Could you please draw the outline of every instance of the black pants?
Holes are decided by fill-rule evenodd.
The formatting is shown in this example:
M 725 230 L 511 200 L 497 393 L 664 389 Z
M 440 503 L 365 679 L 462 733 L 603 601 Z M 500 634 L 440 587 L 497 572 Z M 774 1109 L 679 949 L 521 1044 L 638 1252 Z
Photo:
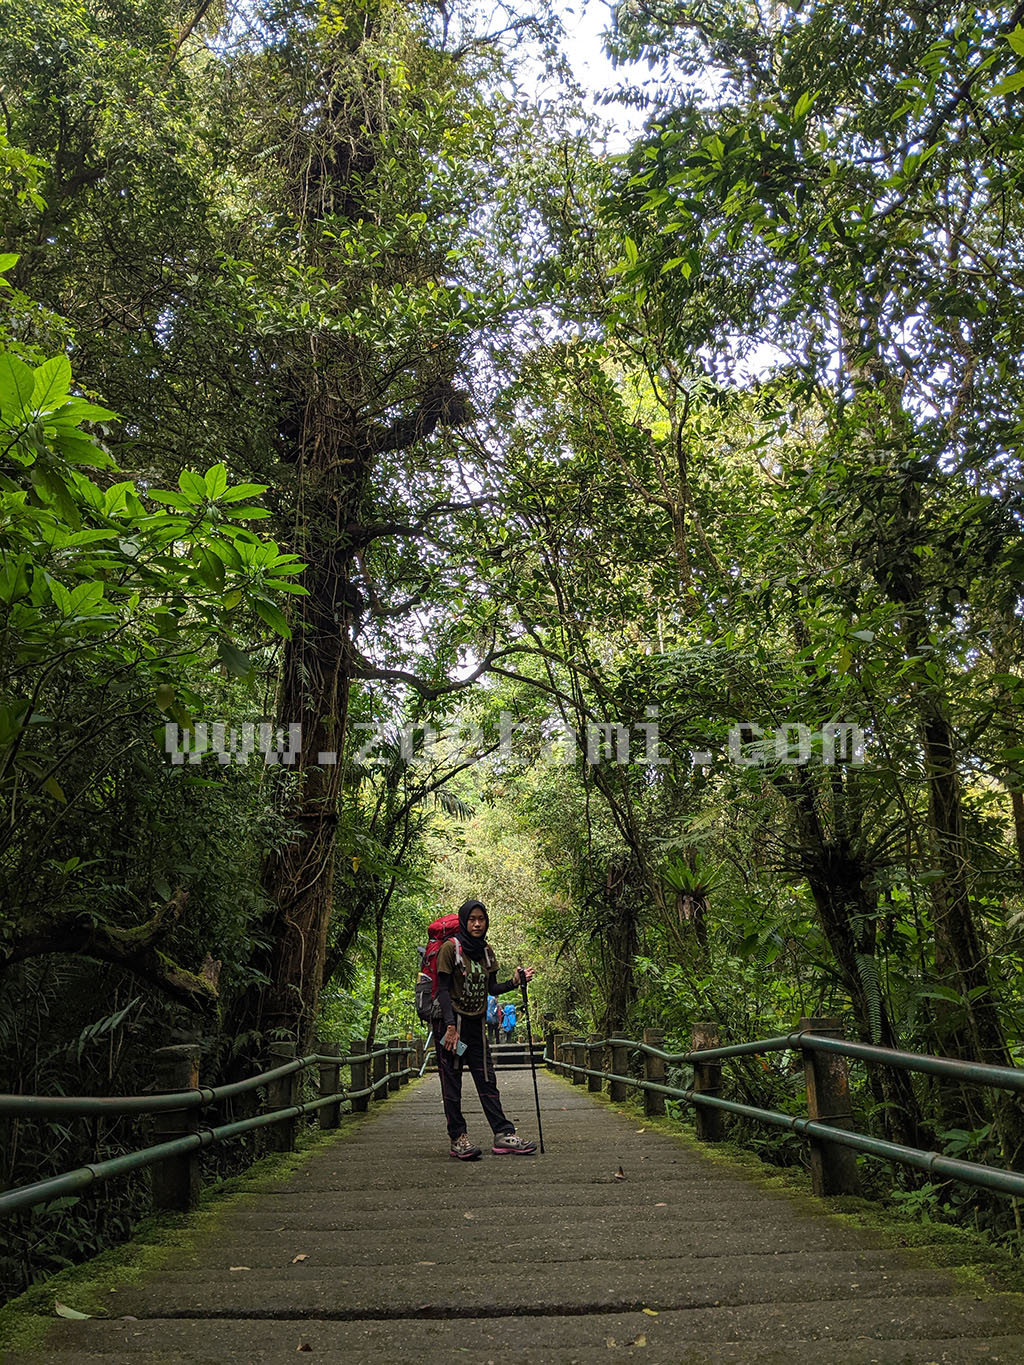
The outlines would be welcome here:
M 446 1030 L 444 1024 L 435 1025 L 434 1032 L 444 1110 L 449 1138 L 454 1141 L 468 1130 L 461 1105 L 463 1071 L 468 1068 L 473 1079 L 486 1118 L 495 1136 L 513 1133 L 516 1129 L 503 1112 L 491 1060 L 486 1058 L 484 1044 L 484 1022 L 482 1017 L 462 1018 L 460 1035 L 468 1049 L 460 1056 L 442 1047 L 441 1042 Z

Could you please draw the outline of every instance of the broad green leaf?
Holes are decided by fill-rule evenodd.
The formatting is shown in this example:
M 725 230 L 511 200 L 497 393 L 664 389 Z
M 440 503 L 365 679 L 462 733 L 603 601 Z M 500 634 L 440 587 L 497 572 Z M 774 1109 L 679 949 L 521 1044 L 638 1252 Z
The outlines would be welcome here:
M 252 661 L 246 653 L 238 648 L 229 640 L 222 638 L 218 643 L 218 655 L 230 674 L 239 677 L 248 677 L 252 671 Z
M 214 588 L 223 589 L 225 578 L 225 567 L 223 561 L 204 546 L 198 546 L 193 552 L 193 557 L 200 566 L 201 576 Z
M 73 428 L 62 431 L 58 428 L 54 438 L 54 445 L 69 463 L 98 468 L 114 468 L 114 462 L 108 453 L 99 445 L 85 436 L 77 433 Z
M 180 472 L 179 479 L 179 486 L 181 490 L 194 506 L 202 505 L 207 499 L 206 485 L 204 479 L 192 471 L 187 469 Z
M 1018 25 L 1011 33 L 1007 35 L 1007 40 L 1013 51 L 1024 57 L 1024 27 Z
M 21 257 L 18 253 L 0 253 L 0 272 L 5 272 L 13 267 Z
M 33 387 L 30 403 L 35 410 L 49 410 L 56 406 L 67 395 L 72 376 L 70 362 L 66 356 L 60 355 L 47 360 L 34 370 Z
M 998 83 L 993 89 L 992 94 L 996 96 L 1000 96 L 1013 93 L 1024 88 L 1024 72 L 1019 72 Z
M 206 548 L 218 557 L 227 567 L 237 570 L 242 569 L 242 559 L 234 545 L 227 541 L 217 538 L 211 538 L 205 542 Z
M 178 511 L 191 512 L 195 511 L 194 504 L 183 494 L 175 491 L 158 489 L 152 489 L 147 491 L 147 496 L 154 501 L 167 505 Z
M 55 1300 L 55 1311 L 57 1315 L 67 1319 L 76 1320 L 85 1320 L 90 1319 L 92 1315 L 78 1311 L 65 1305 L 58 1300 Z
M 174 687 L 169 684 L 164 683 L 159 685 L 156 689 L 154 697 L 156 706 L 162 711 L 166 711 L 174 704 L 176 695 Z
M 228 486 L 227 471 L 224 464 L 220 463 L 211 467 L 204 476 L 204 481 L 206 496 L 212 500 L 216 500 L 224 493 Z
M 116 414 L 112 411 L 80 398 L 72 398 L 55 412 L 54 416 L 59 419 L 76 423 L 84 421 L 104 422 L 116 419 Z
M 255 602 L 255 609 L 260 618 L 278 634 L 287 639 L 291 639 L 291 630 L 286 619 L 278 608 L 274 604 L 260 599 Z
M 309 595 L 307 589 L 301 585 L 274 579 L 268 578 L 264 580 L 264 586 L 295 595 Z
M 235 502 L 260 495 L 268 490 L 269 486 L 252 483 L 244 483 L 230 488 L 221 494 L 219 500 L 223 502 Z
M 0 411 L 9 419 L 24 409 L 30 401 L 34 386 L 34 375 L 31 367 L 19 358 L 8 352 L 2 352 L 0 356 Z
M 98 582 L 89 582 L 80 585 L 73 589 L 69 598 L 69 605 L 72 611 L 82 614 L 87 614 L 99 605 L 103 599 L 103 585 Z
M 260 519 L 269 517 L 271 514 L 268 510 L 255 506 L 247 505 L 241 507 L 225 509 L 225 515 L 238 519 Z

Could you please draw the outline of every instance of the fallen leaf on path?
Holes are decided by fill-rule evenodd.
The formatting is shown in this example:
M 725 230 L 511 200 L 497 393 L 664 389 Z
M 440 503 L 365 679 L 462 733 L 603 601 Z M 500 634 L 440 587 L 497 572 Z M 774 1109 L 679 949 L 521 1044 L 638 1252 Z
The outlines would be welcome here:
M 58 1300 L 55 1300 L 55 1311 L 57 1315 L 70 1320 L 83 1320 L 90 1319 L 93 1315 L 76 1310 L 65 1305 Z
M 606 1339 L 606 1344 L 608 1348 L 614 1348 L 618 1345 L 615 1339 L 611 1337 Z
M 300 1343 L 296 1349 L 300 1352 L 312 1352 L 313 1348 L 309 1343 L 300 1341 Z
M 654 1207 L 666 1207 L 669 1205 L 665 1202 L 659 1202 L 654 1205 Z
M 424 1260 L 416 1262 L 419 1266 L 433 1266 L 437 1263 L 433 1261 Z
M 646 1347 L 647 1343 L 646 1335 L 641 1334 L 631 1343 L 635 1346 Z
M 639 1134 L 642 1133 L 646 1132 L 646 1128 L 642 1128 L 634 1131 Z
M 291 1260 L 293 1265 L 304 1261 L 308 1258 L 308 1254 L 302 1253 L 297 1255 Z
M 240 1271 L 248 1271 L 251 1269 L 249 1266 L 241 1265 L 228 1267 L 231 1272 Z
M 477 1216 L 472 1212 L 464 1212 L 464 1219 L 473 1219 Z
M 614 1178 L 617 1180 L 625 1180 L 626 1178 L 623 1168 L 620 1166 L 615 1174 Z
M 642 1310 L 643 1313 L 650 1316 L 657 1316 L 659 1315 L 657 1310 L 653 1310 L 645 1306 Z

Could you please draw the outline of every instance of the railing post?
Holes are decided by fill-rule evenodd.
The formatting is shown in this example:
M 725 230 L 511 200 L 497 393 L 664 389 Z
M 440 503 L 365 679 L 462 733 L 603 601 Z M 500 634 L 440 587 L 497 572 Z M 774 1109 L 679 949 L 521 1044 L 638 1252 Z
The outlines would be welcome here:
M 366 1061 L 353 1061 L 351 1065 L 352 1091 L 365 1090 L 370 1084 L 369 1065 Z M 349 1052 L 353 1057 L 368 1053 L 368 1044 L 366 1040 L 352 1040 L 349 1044 Z M 369 1101 L 367 1095 L 352 1100 L 352 1112 L 366 1113 Z
M 197 1206 L 201 1187 L 199 1150 L 157 1162 L 152 1169 L 152 1196 L 154 1208 L 161 1210 L 189 1211 Z M 199 1089 L 199 1044 L 191 1043 L 160 1048 L 154 1054 L 154 1067 L 157 1090 L 169 1093 Z M 198 1108 L 165 1111 L 155 1116 L 154 1138 L 156 1143 L 171 1141 L 196 1131 L 198 1126 Z
M 552 1039 L 552 1045 L 551 1052 L 552 1060 L 551 1067 L 557 1073 L 561 1071 L 563 1063 L 563 1051 L 565 1040 L 565 1035 L 559 1032 L 556 1032 L 551 1035 Z
M 695 1104 L 696 1136 L 700 1141 L 719 1142 L 723 1137 L 723 1115 L 721 1110 Z M 700 1063 L 694 1062 L 694 1074 L 693 1089 L 695 1095 L 704 1094 L 719 1096 L 721 1092 L 721 1080 L 722 1068 L 720 1060 Z M 718 1047 L 720 1042 L 718 1025 L 712 1021 L 695 1022 L 692 1029 L 692 1048 L 695 1052 Z
M 388 1081 L 387 1089 L 389 1094 L 398 1091 L 402 1082 L 399 1075 L 401 1059 L 401 1038 L 389 1038 L 387 1045 L 388 1052 L 387 1059 Z
M 267 1083 L 267 1110 L 272 1111 L 290 1108 L 296 1103 L 299 1072 L 295 1071 L 284 1077 Z M 292 1117 L 268 1126 L 266 1130 L 268 1150 L 278 1152 L 295 1151 L 296 1119 Z M 296 1047 L 294 1042 L 281 1042 L 269 1046 L 270 1065 L 268 1069 L 273 1069 L 295 1059 Z
M 644 1077 L 647 1082 L 665 1085 L 666 1069 L 664 1059 L 644 1053 Z M 649 1116 L 660 1116 L 665 1114 L 665 1097 L 661 1093 L 644 1090 L 644 1113 Z M 643 1042 L 652 1047 L 663 1049 L 664 1039 L 664 1030 L 657 1028 L 644 1028 L 642 1036 Z
M 602 1071 L 603 1053 L 603 1047 L 598 1045 L 602 1035 L 595 1033 L 588 1036 L 588 1045 L 586 1049 L 587 1057 L 587 1065 L 590 1070 Z M 603 1086 L 603 1078 L 599 1076 L 587 1076 L 588 1092 L 601 1093 Z
M 321 1099 L 338 1093 L 340 1089 L 340 1065 L 336 1062 L 321 1062 L 319 1068 L 319 1093 Z M 319 1109 L 319 1126 L 321 1130 L 335 1129 L 339 1126 L 340 1116 L 340 1101 L 335 1101 Z M 317 1047 L 321 1055 L 336 1058 L 341 1056 L 341 1050 L 337 1044 L 318 1040 Z
M 613 1073 L 622 1076 L 627 1075 L 629 1050 L 624 1044 L 612 1044 L 610 1052 L 611 1057 L 610 1068 Z M 625 1101 L 628 1089 L 626 1081 L 610 1080 L 609 1093 L 610 1099 L 617 1102 Z
M 417 1035 L 415 1041 L 414 1063 L 417 1071 L 422 1070 L 425 1054 L 425 1042 L 422 1036 Z
M 571 1050 L 572 1058 L 572 1065 L 576 1068 L 583 1066 L 584 1045 L 582 1039 L 574 1037 Z M 577 1070 L 573 1070 L 571 1079 L 574 1085 L 582 1085 L 585 1079 L 583 1075 Z
M 372 1064 L 372 1076 L 374 1088 L 371 1098 L 376 1101 L 382 1101 L 387 1095 L 387 1087 L 377 1084 L 387 1077 L 388 1057 L 383 1055 L 374 1058 Z M 374 1040 L 372 1047 L 374 1051 L 379 1051 L 379 1040 Z
M 852 1128 L 847 1058 L 838 1054 L 803 1048 L 808 1114 L 810 1118 L 840 1128 Z M 860 1186 L 854 1149 L 810 1137 L 810 1167 L 813 1194 L 822 1196 L 859 1193 Z M 800 1020 L 799 1031 L 843 1037 L 842 1021 L 834 1017 L 804 1018 Z

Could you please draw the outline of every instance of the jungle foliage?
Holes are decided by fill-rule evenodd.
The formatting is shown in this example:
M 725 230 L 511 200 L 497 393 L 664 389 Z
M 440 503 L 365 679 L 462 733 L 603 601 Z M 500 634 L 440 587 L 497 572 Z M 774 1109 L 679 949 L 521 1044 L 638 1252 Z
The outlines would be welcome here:
M 158 1045 L 198 1038 L 208 1083 L 259 1067 L 273 1041 L 385 1036 L 412 1027 L 411 984 L 425 924 L 472 893 L 491 905 L 499 955 L 537 961 L 536 1011 L 573 1030 L 634 1030 L 658 1022 L 681 1048 L 700 1019 L 736 1040 L 786 1031 L 802 1016 L 835 1015 L 862 1040 L 1017 1065 L 1024 1042 L 1024 787 L 1021 488 L 1024 26 L 1009 8 L 622 2 L 607 40 L 644 127 L 614 156 L 578 108 L 557 17 L 538 10 L 485 34 L 475 13 L 383 0 L 316 0 L 232 10 L 0 0 L 0 629 L 0 1052 L 4 1090 L 120 1094 L 146 1088 Z M 1019 1165 L 1024 1128 L 1017 1106 L 874 1069 L 857 1081 L 862 1121 L 894 1139 Z M 147 1199 L 144 1182 L 18 1219 L 0 1269 L 9 1290 L 126 1233 Z M 139 1144 L 138 1129 L 6 1123 L 4 1183 L 16 1184 Z M 1005 1204 L 899 1180 L 895 1197 L 1017 1237 Z M 778 1109 L 798 1104 L 799 1076 L 775 1063 L 736 1070 L 735 1094 Z M 748 1128 L 743 1136 L 786 1161 L 798 1148 Z M 561 98 L 534 97 L 539 72 Z

